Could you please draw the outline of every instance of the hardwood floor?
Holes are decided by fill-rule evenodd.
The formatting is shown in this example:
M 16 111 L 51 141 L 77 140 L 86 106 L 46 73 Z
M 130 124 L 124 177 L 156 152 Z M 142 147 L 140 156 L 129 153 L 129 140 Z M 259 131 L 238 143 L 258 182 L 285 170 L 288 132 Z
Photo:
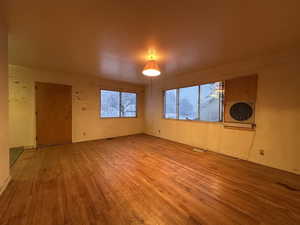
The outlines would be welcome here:
M 134 136 L 54 147 L 36 151 L 25 152 L 16 163 L 12 170 L 12 180 L 7 189 L 0 198 L 0 225 L 94 225 L 98 224 L 109 225 L 134 225 L 138 224 L 159 225 L 230 225 L 300 225 L 300 176 L 243 161 L 237 160 L 213 153 L 197 153 L 191 151 L 191 147 L 165 140 L 145 135 L 134 135 Z

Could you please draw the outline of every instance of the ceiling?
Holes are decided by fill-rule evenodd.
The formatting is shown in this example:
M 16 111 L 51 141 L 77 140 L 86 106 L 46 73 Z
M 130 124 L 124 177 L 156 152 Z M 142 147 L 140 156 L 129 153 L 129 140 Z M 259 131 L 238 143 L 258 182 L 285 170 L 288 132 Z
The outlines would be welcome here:
M 145 83 L 147 78 L 142 76 L 141 71 L 145 63 L 147 52 L 149 48 L 155 49 L 163 75 L 181 74 L 198 70 L 202 68 L 245 59 L 262 54 L 267 54 L 294 47 L 300 44 L 300 0 L 294 0 L 197 0 L 152 0 L 148 1 L 138 0 L 53 0 L 49 1 L 33 0 L 20 1 L 16 0 L 7 0 L 8 8 L 7 12 L 9 24 L 9 63 L 58 71 L 95 75 L 111 79 L 120 80 L 137 83 Z

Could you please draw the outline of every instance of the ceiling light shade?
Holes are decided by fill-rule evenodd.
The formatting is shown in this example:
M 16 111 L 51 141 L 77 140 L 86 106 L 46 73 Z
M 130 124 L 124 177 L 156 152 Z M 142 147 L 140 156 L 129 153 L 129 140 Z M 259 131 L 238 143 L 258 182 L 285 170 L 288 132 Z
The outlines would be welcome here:
M 154 60 L 149 60 L 146 64 L 142 72 L 145 76 L 156 77 L 154 76 L 159 76 L 161 74 L 160 69 L 156 61 Z

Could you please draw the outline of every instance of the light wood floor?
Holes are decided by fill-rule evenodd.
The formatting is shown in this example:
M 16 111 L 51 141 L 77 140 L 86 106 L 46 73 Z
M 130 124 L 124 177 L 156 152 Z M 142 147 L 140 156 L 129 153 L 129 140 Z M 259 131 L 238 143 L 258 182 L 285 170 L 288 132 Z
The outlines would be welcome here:
M 219 155 L 214 153 L 198 153 L 192 152 L 190 147 L 180 144 L 145 135 L 136 135 L 114 139 L 75 144 L 27 152 L 22 155 L 12 169 L 12 181 L 6 190 L 0 198 L 0 225 L 88 225 L 92 224 L 115 225 L 134 225 L 138 224 L 159 225 L 206 225 L 210 224 L 219 225 L 300 225 L 300 191 L 300 176 Z

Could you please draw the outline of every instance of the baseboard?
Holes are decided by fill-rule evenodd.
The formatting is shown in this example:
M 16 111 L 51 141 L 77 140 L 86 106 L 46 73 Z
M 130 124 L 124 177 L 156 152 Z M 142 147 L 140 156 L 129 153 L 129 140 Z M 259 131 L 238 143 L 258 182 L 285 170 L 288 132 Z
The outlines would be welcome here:
M 30 145 L 32 146 L 24 146 L 24 150 L 29 150 L 36 149 L 36 146 L 34 145 Z
M 8 176 L 5 180 L 2 186 L 0 186 L 0 196 L 2 194 L 8 185 L 11 180 L 11 176 Z
M 24 150 L 24 146 L 19 146 L 15 147 L 10 147 L 9 150 L 20 149 Z
M 30 145 L 28 146 L 22 146 L 10 147 L 10 149 L 16 149 L 23 148 L 25 150 L 29 150 L 34 149 L 37 147 L 34 145 Z
M 103 140 L 110 139 L 125 137 L 134 136 L 134 135 L 145 134 L 141 132 L 142 133 L 137 133 L 125 135 L 115 136 L 104 137 L 100 138 L 92 139 L 76 140 L 73 140 L 72 144 L 73 143 L 80 143 L 91 142 Z
M 227 157 L 234 159 L 243 161 L 251 163 L 258 165 L 263 166 L 277 170 L 284 172 L 291 173 L 291 174 L 300 175 L 300 173 L 299 171 L 295 171 L 287 169 L 279 168 L 271 165 L 265 164 L 256 161 L 248 160 L 250 159 L 245 159 L 230 155 L 221 152 L 211 151 L 213 150 L 208 150 L 208 151 L 213 153 L 216 154 Z M 197 147 L 184 143 L 164 137 L 158 136 L 154 134 L 147 132 L 146 135 L 151 136 L 162 139 L 170 141 L 188 146 L 192 149 L 193 148 L 197 148 Z

